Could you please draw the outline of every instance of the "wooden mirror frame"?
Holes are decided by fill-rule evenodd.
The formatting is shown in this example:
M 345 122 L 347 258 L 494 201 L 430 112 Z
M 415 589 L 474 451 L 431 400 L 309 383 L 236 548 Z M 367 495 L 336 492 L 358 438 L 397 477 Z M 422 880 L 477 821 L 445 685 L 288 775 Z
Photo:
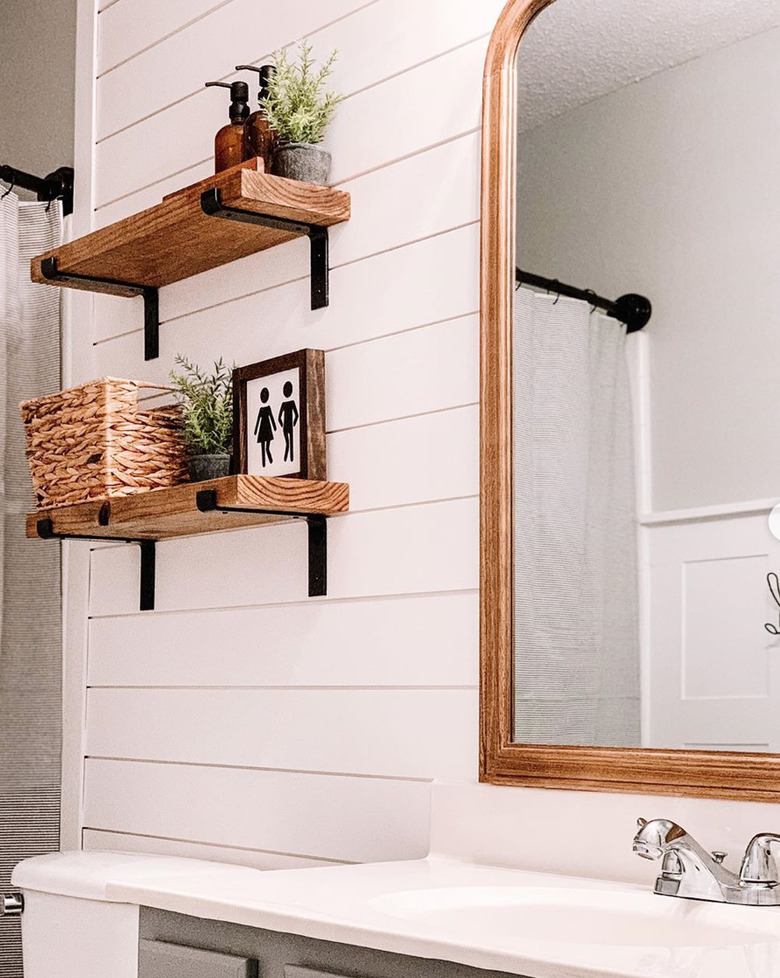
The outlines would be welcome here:
M 552 746 L 513 743 L 514 586 L 512 431 L 512 343 L 515 248 L 515 188 L 517 113 L 517 50 L 523 34 L 534 17 L 555 0 L 509 0 L 499 18 L 489 45 L 483 81 L 481 227 L 480 572 L 480 780 L 491 783 L 582 790 L 728 798 L 768 802 L 780 802 L 780 755 L 659 749 Z

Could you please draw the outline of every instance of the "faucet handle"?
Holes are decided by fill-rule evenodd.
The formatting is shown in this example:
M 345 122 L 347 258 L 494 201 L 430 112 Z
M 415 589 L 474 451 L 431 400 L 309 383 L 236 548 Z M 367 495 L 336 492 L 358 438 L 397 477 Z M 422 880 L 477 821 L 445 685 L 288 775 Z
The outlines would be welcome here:
M 643 828 L 646 824 L 647 826 L 647 820 L 641 817 L 637 818 L 637 828 Z
M 747 847 L 740 871 L 740 883 L 769 887 L 773 887 L 778 884 L 778 868 L 771 851 L 771 843 L 780 843 L 780 836 L 773 833 L 758 833 L 750 842 Z
M 722 864 L 728 853 L 724 851 L 717 850 L 713 850 L 711 854 L 713 858 L 717 864 Z

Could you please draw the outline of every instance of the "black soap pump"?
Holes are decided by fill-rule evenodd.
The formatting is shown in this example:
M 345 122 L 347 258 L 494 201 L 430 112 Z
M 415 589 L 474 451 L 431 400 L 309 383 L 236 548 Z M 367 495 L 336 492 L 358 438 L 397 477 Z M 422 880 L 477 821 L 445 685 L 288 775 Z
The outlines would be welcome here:
M 259 67 L 245 64 L 236 66 L 236 70 L 250 70 L 258 73 L 259 77 L 258 108 L 248 118 L 244 128 L 244 136 L 247 158 L 259 157 L 263 159 L 265 172 L 270 173 L 272 164 L 273 154 L 277 140 L 277 134 L 270 124 L 265 111 L 265 101 L 268 95 L 269 83 L 277 69 L 270 63 Z
M 215 174 L 238 164 L 249 158 L 245 150 L 244 127 L 249 114 L 249 87 L 244 81 L 236 81 L 231 83 L 214 81 L 205 83 L 206 87 L 222 87 L 230 89 L 231 102 L 229 112 L 230 122 L 219 130 L 215 137 L 214 148 Z

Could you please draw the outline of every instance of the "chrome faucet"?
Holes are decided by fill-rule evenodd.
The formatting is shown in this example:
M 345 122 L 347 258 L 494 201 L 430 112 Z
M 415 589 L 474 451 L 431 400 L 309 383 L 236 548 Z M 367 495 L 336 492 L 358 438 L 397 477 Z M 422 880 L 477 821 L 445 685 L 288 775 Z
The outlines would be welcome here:
M 769 833 L 762 833 L 755 836 L 748 845 L 738 875 L 722 865 L 727 853 L 720 851 L 707 852 L 684 828 L 669 820 L 657 819 L 649 821 L 640 818 L 633 842 L 633 852 L 645 859 L 662 859 L 661 872 L 655 883 L 655 893 L 683 898 L 755 906 L 780 906 L 780 891 L 778 869 L 770 850 L 772 843 L 780 842 L 780 836 Z

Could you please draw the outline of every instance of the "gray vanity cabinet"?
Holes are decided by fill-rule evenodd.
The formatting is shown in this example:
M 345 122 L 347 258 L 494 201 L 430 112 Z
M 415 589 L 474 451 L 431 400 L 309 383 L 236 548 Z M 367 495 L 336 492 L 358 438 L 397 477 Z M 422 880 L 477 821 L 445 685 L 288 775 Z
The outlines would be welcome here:
M 141 908 L 141 939 L 139 949 L 139 978 L 412 978 L 511 978 L 507 973 L 478 969 L 448 961 L 416 957 L 260 929 L 226 922 L 201 919 L 154 909 Z

